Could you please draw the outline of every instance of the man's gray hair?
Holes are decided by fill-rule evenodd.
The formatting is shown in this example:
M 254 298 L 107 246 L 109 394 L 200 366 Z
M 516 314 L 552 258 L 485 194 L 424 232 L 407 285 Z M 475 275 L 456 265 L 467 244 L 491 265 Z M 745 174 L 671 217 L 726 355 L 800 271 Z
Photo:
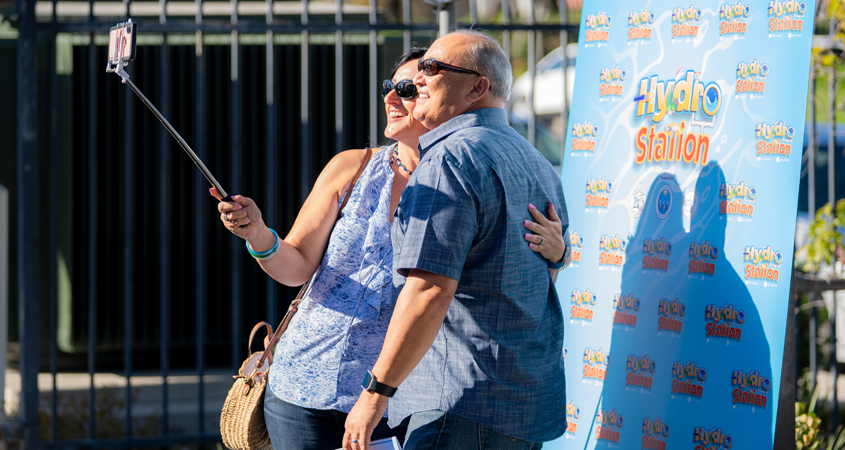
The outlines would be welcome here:
M 469 66 L 468 68 L 487 76 L 490 82 L 490 92 L 495 96 L 507 102 L 512 91 L 513 83 L 512 67 L 508 57 L 495 38 L 484 32 L 472 29 L 460 29 L 453 32 L 476 37 L 481 39 L 475 39 L 473 43 L 468 46 L 467 50 Z

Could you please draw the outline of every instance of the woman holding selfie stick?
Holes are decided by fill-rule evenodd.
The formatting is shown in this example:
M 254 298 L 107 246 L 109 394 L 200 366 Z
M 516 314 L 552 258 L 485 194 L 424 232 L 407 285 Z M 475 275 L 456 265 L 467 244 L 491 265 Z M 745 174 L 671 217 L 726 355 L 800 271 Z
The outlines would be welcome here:
M 289 233 L 283 240 L 263 222 L 260 210 L 250 198 L 233 196 L 234 202 L 221 202 L 218 207 L 223 225 L 237 236 L 246 240 L 248 249 L 265 271 L 278 282 L 291 286 L 303 285 L 314 275 L 312 285 L 277 346 L 265 398 L 265 418 L 273 446 L 278 449 L 337 449 L 342 443 L 346 416 L 360 395 L 362 378 L 378 357 L 393 309 L 391 221 L 402 192 L 419 161 L 418 140 L 428 130 L 412 116 L 417 94 L 412 80 L 417 73 L 417 61 L 426 50 L 415 48 L 399 58 L 390 80 L 383 81 L 383 92 L 387 123 L 384 135 L 398 142 L 375 150 L 351 150 L 338 154 L 323 169 Z M 534 209 L 530 209 L 537 223 L 531 223 L 532 234 L 524 235 L 534 250 L 553 262 L 561 260 L 565 250 L 559 220 L 548 220 Z M 373 431 L 372 440 L 393 436 L 404 439 L 404 428 L 388 429 L 385 417 Z M 346 192 L 366 160 L 366 165 L 351 190 Z M 345 196 L 349 197 L 338 219 L 338 210 Z M 558 218 L 550 209 L 552 219 Z

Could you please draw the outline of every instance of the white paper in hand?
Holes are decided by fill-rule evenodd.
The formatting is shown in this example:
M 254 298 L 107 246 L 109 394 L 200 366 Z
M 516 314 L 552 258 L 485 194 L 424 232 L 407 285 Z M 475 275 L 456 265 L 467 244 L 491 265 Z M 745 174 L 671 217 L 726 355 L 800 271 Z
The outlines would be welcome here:
M 370 450 L 403 450 L 397 438 L 395 437 L 391 437 L 371 442 L 369 446 Z M 339 450 L 344 450 L 340 448 Z

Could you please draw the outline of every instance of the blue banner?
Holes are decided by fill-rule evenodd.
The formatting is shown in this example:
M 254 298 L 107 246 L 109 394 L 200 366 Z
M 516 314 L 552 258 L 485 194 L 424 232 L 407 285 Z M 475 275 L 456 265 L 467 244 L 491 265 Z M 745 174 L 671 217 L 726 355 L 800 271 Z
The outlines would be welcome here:
M 565 344 L 568 432 L 543 448 L 744 449 L 772 448 L 778 400 L 790 284 L 814 11 L 813 2 L 743 1 L 709 5 L 637 0 L 584 2 L 575 83 L 562 174 L 569 212 L 573 265 L 561 273 L 557 284 L 566 323 Z

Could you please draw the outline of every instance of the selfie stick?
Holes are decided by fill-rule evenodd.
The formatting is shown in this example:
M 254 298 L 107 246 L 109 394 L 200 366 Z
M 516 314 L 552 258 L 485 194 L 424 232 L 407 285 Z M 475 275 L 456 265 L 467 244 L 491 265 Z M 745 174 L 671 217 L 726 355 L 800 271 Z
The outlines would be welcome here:
M 111 58 L 110 59 L 106 69 L 107 72 L 113 72 L 120 76 L 122 82 L 128 85 L 165 127 L 168 131 L 178 142 L 206 178 L 216 189 L 224 201 L 230 202 L 233 201 L 200 159 L 185 141 L 163 116 L 130 79 L 129 74 L 124 71 L 123 67 L 128 65 L 128 61 L 124 61 L 124 48 L 127 37 L 121 32 L 118 38 L 117 48 L 118 52 L 116 60 Z M 132 23 L 130 18 L 125 24 L 138 25 Z M 123 24 L 117 24 L 120 28 Z

